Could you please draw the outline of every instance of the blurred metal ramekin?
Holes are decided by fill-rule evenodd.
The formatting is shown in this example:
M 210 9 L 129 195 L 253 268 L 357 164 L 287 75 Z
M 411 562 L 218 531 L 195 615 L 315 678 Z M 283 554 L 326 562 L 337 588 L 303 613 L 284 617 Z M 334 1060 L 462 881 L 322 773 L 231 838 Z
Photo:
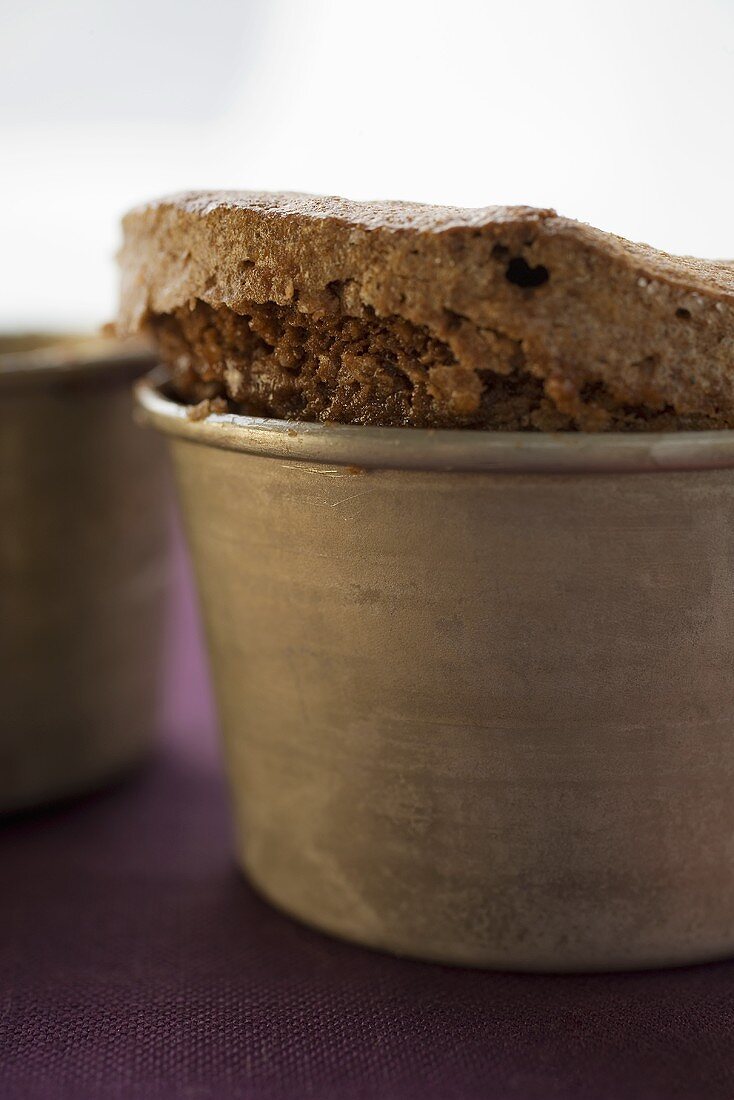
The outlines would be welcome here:
M 160 441 L 133 424 L 130 383 L 154 363 L 150 350 L 99 336 L 0 335 L 0 812 L 21 809 L 92 788 L 137 763 L 147 746 L 155 718 L 160 668 L 160 643 L 167 579 L 168 516 L 166 495 L 167 459 Z
M 272 902 L 314 926 L 373 947 L 435 960 L 480 966 L 560 971 L 658 966 L 720 957 L 734 949 L 734 432 L 631 435 L 509 434 L 311 425 L 218 415 L 195 423 L 154 380 L 140 383 L 136 394 L 145 417 L 169 437 L 200 587 L 237 818 L 241 865 Z

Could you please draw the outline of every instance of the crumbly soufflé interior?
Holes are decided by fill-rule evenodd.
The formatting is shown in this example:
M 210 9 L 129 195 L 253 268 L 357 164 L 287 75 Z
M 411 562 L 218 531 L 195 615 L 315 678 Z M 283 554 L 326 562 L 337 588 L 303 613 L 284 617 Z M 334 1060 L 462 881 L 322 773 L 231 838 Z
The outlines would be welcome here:
M 224 410 L 290 419 L 374 425 L 507 430 L 674 430 L 734 427 L 734 265 L 667 255 L 544 211 L 521 207 L 462 210 L 395 203 L 358 203 L 300 195 L 239 193 L 188 193 L 139 208 L 127 215 L 122 256 L 123 288 L 119 324 L 122 333 L 149 330 L 170 370 L 173 388 L 196 416 Z

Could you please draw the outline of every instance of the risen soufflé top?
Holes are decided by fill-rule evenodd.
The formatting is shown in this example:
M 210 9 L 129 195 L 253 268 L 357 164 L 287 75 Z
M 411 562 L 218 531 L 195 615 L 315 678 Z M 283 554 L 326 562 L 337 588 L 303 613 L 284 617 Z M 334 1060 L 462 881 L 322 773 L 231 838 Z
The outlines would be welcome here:
M 128 213 L 121 252 L 122 290 L 118 329 L 123 335 L 145 330 L 153 335 L 177 396 L 198 416 L 226 410 L 259 416 L 368 425 L 506 430 L 672 430 L 734 427 L 734 263 L 671 256 L 543 210 L 525 207 L 447 208 L 395 202 L 358 202 L 291 193 L 193 192 L 155 201 Z

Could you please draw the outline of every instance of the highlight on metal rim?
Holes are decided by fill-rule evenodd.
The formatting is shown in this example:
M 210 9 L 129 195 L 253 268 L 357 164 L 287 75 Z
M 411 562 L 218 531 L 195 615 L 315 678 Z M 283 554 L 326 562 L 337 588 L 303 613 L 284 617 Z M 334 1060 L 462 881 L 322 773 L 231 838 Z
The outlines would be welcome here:
M 734 468 L 734 430 L 655 433 L 504 432 L 440 429 L 388 428 L 280 420 L 231 414 L 216 414 L 194 421 L 185 407 L 169 396 L 164 369 L 158 368 L 136 384 L 135 393 L 142 419 L 169 435 L 193 442 L 268 457 L 378 469 L 403 469 L 520 474 L 644 473 Z

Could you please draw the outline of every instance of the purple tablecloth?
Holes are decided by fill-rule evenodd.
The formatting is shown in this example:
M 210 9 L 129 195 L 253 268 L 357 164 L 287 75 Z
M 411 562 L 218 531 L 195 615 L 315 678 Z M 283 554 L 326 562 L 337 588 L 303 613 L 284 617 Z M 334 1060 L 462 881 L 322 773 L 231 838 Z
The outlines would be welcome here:
M 714 1100 L 734 1097 L 734 963 L 663 972 L 605 976 L 541 977 L 475 972 L 400 960 L 358 949 L 306 930 L 269 908 L 239 877 L 233 865 L 225 797 L 191 607 L 186 603 L 173 626 L 173 667 L 159 753 L 150 767 L 122 786 L 51 811 L 10 821 L 0 832 L 0 1100 L 42 1097 L 101 1100 L 107 1097 L 258 1100 L 322 1098 L 487 1098 L 623 1100 Z

